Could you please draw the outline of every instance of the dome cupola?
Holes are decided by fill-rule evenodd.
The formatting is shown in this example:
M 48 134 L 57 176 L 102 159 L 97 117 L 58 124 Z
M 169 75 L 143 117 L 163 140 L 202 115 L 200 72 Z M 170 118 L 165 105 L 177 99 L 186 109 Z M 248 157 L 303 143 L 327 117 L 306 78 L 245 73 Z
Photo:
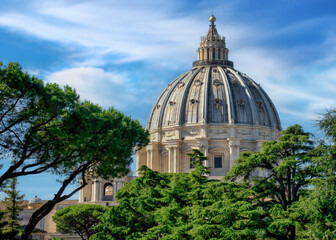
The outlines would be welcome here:
M 241 151 L 259 151 L 262 142 L 277 139 L 281 126 L 277 111 L 270 98 L 259 84 L 243 73 L 233 68 L 233 62 L 228 60 L 228 50 L 226 46 L 225 38 L 218 34 L 215 24 L 216 18 L 212 15 L 209 20 L 211 21 L 207 35 L 201 38 L 200 48 L 198 48 L 198 60 L 193 63 L 193 68 L 179 76 L 166 87 L 157 99 L 149 115 L 147 125 L 151 140 L 146 150 L 142 149 L 137 154 L 138 167 L 146 165 L 154 170 L 165 172 L 187 172 L 193 169 L 186 154 L 194 148 L 201 149 L 208 158 L 206 165 L 212 168 L 210 176 L 222 176 L 226 174 Z
M 218 34 L 215 23 L 216 19 L 213 15 L 209 19 L 211 23 L 209 27 L 209 30 L 206 36 L 201 37 L 201 41 L 200 46 L 197 51 L 198 55 L 198 60 L 193 63 L 193 67 L 208 65 L 224 65 L 233 67 L 233 62 L 228 61 L 228 54 L 229 50 L 226 47 L 225 37 L 222 37 Z

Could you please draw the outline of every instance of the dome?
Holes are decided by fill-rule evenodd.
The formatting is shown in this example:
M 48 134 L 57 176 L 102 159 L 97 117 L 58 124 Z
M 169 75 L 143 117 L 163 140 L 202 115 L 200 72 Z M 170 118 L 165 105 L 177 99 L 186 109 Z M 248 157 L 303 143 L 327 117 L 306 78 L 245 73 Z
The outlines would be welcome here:
M 29 199 L 29 204 L 40 203 L 42 203 L 42 199 L 36 196 L 35 197 L 30 200 Z
M 193 69 L 182 74 L 166 87 L 155 103 L 149 116 L 147 127 L 150 131 L 176 125 L 180 126 L 207 123 L 205 124 L 216 125 L 221 124 L 226 125 L 233 124 L 238 125 L 261 126 L 281 130 L 280 121 L 276 110 L 270 98 L 261 87 L 261 86 L 245 74 L 236 70 L 231 66 L 223 64 L 213 65 L 196 66 Z
M 146 165 L 154 170 L 162 172 L 191 172 L 193 167 L 192 160 L 186 154 L 196 148 L 201 150 L 208 158 L 204 164 L 211 168 L 210 176 L 217 177 L 226 175 L 233 165 L 240 152 L 247 151 L 259 151 L 263 142 L 277 139 L 281 130 L 281 123 L 275 107 L 270 98 L 258 83 L 253 80 L 247 75 L 235 69 L 233 62 L 228 59 L 228 51 L 225 38 L 218 34 L 215 24 L 215 17 L 211 15 L 209 29 L 207 35 L 201 38 L 200 46 L 197 51 L 197 61 L 193 62 L 193 68 L 180 75 L 167 86 L 156 100 L 148 117 L 147 125 L 150 135 L 150 142 L 148 146 L 137 152 L 137 166 Z

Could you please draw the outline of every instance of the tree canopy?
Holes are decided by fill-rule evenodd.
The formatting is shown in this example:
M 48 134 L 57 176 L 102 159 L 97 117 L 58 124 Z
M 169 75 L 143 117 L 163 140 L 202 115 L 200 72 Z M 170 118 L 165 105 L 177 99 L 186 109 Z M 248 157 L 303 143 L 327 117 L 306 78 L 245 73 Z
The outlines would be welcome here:
M 122 113 L 113 108 L 105 109 L 88 101 L 80 101 L 78 96 L 74 90 L 67 86 L 61 88 L 56 84 L 45 84 L 40 80 L 23 72 L 21 66 L 15 63 L 11 63 L 6 66 L 0 65 L 0 144 L 1 160 L 12 159 L 18 159 L 15 163 L 10 165 L 0 177 L 0 185 L 10 178 L 40 173 L 48 171 L 58 175 L 61 180 L 61 186 L 52 199 L 48 201 L 32 215 L 21 237 L 27 240 L 34 227 L 43 217 L 49 213 L 56 204 L 70 197 L 86 185 L 89 177 L 100 176 L 104 178 L 121 176 L 128 173 L 133 151 L 136 146 L 140 148 L 148 143 L 148 132 L 142 127 L 138 121 L 126 116 Z M 64 194 L 66 188 L 80 177 L 82 181 L 77 188 L 68 194 Z
M 159 173 L 142 166 L 140 170 L 141 177 L 127 184 L 117 193 L 118 205 L 110 208 L 102 217 L 102 223 L 97 226 L 98 231 L 91 239 L 230 239 L 256 239 L 260 238 L 281 239 L 304 239 L 304 233 L 308 235 L 308 224 L 316 224 L 309 218 L 315 215 L 308 213 L 316 207 L 324 207 L 326 211 L 331 211 L 324 220 L 325 229 L 332 232 L 329 226 L 333 226 L 334 207 L 332 194 L 333 190 L 323 192 L 326 197 L 325 204 L 317 199 L 318 193 L 313 194 L 311 188 L 317 179 L 321 179 L 322 171 L 318 163 L 319 159 L 311 139 L 312 135 L 304 131 L 300 125 L 294 125 L 281 132 L 278 140 L 264 143 L 260 153 L 243 152 L 240 156 L 224 181 L 209 180 L 206 176 L 210 171 L 201 164 L 206 157 L 198 150 L 194 150 L 189 156 L 195 159 L 195 169 L 190 173 Z M 308 198 L 321 205 L 313 205 L 304 209 L 302 207 Z M 323 217 L 322 211 L 319 216 Z
M 58 148 L 61 143 L 54 129 L 61 129 L 65 126 L 59 120 L 63 115 L 72 110 L 77 103 L 79 97 L 74 90 L 67 86 L 62 89 L 55 84 L 48 84 L 44 85 L 42 81 L 23 72 L 21 66 L 16 63 L 9 63 L 7 67 L 0 64 L 0 153 L 1 160 L 17 158 L 16 162 L 8 167 L 0 177 L 0 186 L 7 180 L 11 178 L 32 174 L 37 174 L 57 167 L 62 161 L 56 159 L 50 152 Z
M 89 204 L 82 204 L 76 205 L 68 206 L 56 212 L 54 216 L 53 215 L 53 220 L 56 224 L 56 230 L 61 233 L 66 233 L 70 234 L 72 233 L 76 233 L 84 240 L 88 240 L 92 234 L 96 233 L 96 230 L 94 228 L 100 221 L 99 217 L 105 212 L 108 208 L 104 206 Z

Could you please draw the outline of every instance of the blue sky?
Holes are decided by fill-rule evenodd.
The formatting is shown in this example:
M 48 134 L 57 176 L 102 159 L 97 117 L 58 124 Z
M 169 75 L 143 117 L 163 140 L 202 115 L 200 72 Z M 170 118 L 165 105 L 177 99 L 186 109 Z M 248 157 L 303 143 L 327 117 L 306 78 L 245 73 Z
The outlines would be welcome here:
M 106 107 L 113 106 L 136 119 L 144 125 L 153 103 L 165 86 L 180 74 L 190 69 L 194 60 L 201 36 L 206 35 L 212 8 L 217 19 L 216 23 L 219 34 L 225 36 L 229 53 L 229 59 L 233 61 L 237 70 L 245 73 L 261 85 L 272 99 L 278 111 L 284 128 L 296 123 L 301 124 L 306 130 L 319 134 L 313 126 L 314 122 L 325 109 L 336 106 L 336 2 L 319 0 L 281 0 L 275 1 L 223 0 L 185 1 L 177 0 L 165 1 L 131 0 L 117 1 L 97 0 L 93 1 L 65 0 L 2 0 L 0 10 L 0 58 L 5 64 L 11 61 L 19 62 L 24 70 L 46 81 L 74 87 L 83 99 L 87 99 Z M 43 199 L 51 198 L 57 186 L 54 177 L 47 174 L 36 177 L 21 177 L 19 187 L 26 195 L 27 200 L 37 195 Z

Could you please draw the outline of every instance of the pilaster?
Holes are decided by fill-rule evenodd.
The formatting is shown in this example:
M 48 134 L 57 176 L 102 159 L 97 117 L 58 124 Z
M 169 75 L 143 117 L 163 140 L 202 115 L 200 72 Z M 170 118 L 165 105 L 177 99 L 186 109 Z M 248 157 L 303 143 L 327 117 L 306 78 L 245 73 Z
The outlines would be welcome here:
M 232 138 L 230 139 L 229 140 L 230 157 L 230 168 L 231 170 L 234 164 L 234 161 L 238 158 L 240 147 L 240 139 Z

